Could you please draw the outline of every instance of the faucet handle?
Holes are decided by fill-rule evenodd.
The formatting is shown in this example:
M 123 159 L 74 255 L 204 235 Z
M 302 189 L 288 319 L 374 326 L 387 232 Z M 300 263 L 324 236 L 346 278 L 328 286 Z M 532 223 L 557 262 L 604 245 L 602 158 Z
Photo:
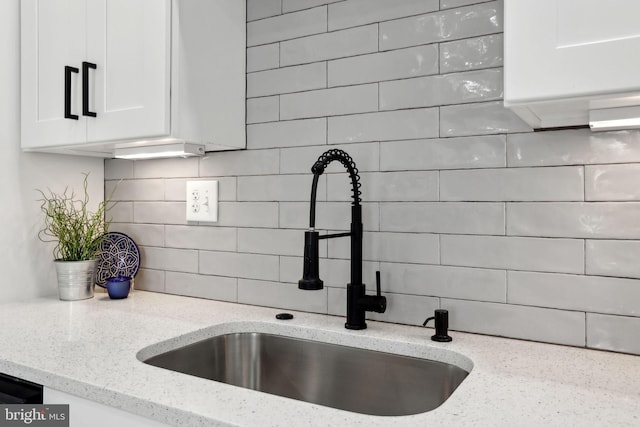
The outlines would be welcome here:
M 381 295 L 381 286 L 380 271 L 376 271 L 376 294 L 379 298 Z

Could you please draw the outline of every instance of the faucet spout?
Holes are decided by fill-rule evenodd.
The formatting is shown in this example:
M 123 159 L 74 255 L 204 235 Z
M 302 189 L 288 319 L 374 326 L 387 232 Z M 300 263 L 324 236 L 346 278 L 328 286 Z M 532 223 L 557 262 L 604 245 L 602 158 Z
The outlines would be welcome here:
M 314 174 L 312 184 L 310 206 L 310 228 L 305 234 L 305 241 L 303 271 L 303 277 L 299 281 L 299 288 L 306 290 L 318 290 L 323 288 L 323 282 L 319 276 L 319 254 L 318 243 L 320 239 L 343 237 L 350 237 L 351 245 L 351 281 L 347 285 L 347 320 L 345 327 L 349 329 L 366 329 L 365 315 L 367 311 L 374 311 L 382 313 L 386 310 L 386 298 L 380 295 L 379 274 L 377 276 L 377 296 L 366 295 L 365 286 L 362 282 L 362 248 L 363 232 L 360 183 L 360 178 L 354 161 L 345 151 L 337 149 L 331 149 L 322 154 L 310 169 Z M 332 161 L 339 161 L 346 168 L 351 180 L 352 189 L 351 224 L 349 232 L 324 235 L 320 235 L 315 229 L 317 184 L 320 176 Z

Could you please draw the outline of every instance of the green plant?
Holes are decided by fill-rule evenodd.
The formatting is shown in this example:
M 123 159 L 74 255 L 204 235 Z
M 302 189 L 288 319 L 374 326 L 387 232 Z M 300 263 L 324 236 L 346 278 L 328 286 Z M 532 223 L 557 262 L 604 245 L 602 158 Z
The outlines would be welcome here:
M 38 189 L 41 196 L 41 209 L 45 215 L 45 227 L 39 231 L 38 237 L 45 242 L 57 242 L 54 252 L 55 259 L 66 261 L 80 261 L 93 259 L 97 256 L 104 233 L 108 232 L 109 222 L 105 218 L 105 214 L 113 206 L 109 206 L 110 196 L 100 203 L 95 212 L 89 212 L 88 207 L 89 202 L 88 185 L 88 173 L 83 173 L 84 177 L 83 184 L 83 198 L 77 199 L 74 191 L 70 191 L 68 187 L 61 193 L 55 193 L 48 188 L 48 194 Z

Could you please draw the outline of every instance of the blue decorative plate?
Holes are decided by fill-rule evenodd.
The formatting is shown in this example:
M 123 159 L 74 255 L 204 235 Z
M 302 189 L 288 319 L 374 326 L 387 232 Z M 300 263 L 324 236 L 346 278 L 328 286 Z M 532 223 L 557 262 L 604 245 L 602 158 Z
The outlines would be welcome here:
M 140 252 L 138 247 L 134 241 L 124 233 L 116 232 L 109 232 L 104 234 L 99 250 L 97 271 L 96 276 L 96 284 L 102 287 L 106 287 L 106 282 L 108 278 L 119 276 L 124 276 L 133 278 L 138 272 L 140 265 Z

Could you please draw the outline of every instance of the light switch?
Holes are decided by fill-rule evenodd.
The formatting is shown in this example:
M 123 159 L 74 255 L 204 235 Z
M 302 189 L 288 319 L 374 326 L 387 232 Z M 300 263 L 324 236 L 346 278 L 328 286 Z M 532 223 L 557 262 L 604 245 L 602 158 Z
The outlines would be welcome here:
M 213 222 L 217 222 L 218 218 L 218 181 L 187 181 L 186 209 L 186 221 Z

